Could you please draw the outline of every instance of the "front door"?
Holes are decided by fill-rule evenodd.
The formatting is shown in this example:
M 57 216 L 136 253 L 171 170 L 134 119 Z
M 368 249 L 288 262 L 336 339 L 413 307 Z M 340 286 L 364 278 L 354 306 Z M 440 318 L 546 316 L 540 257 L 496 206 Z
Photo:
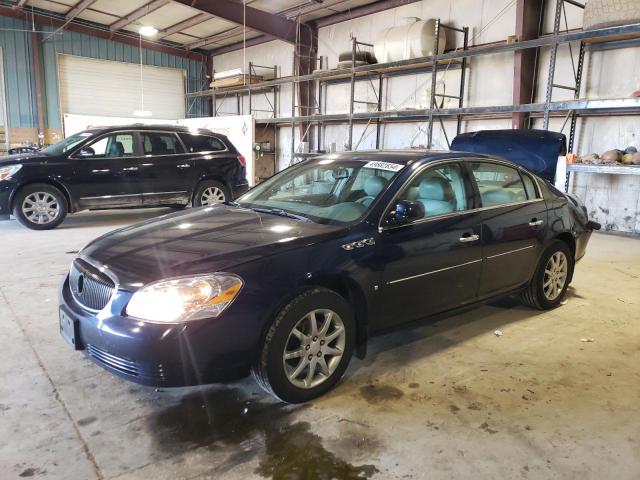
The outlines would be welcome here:
M 140 206 L 142 202 L 137 182 L 138 162 L 135 147 L 135 134 L 131 132 L 115 132 L 102 136 L 74 153 L 71 157 L 74 178 L 70 185 L 71 195 L 78 201 L 80 209 L 92 209 Z
M 469 166 L 481 198 L 483 268 L 479 291 L 479 297 L 490 297 L 522 286 L 528 282 L 533 274 L 543 247 L 547 219 L 546 206 L 538 191 L 532 178 L 528 174 L 505 164 L 480 160 L 470 162 Z
M 192 155 L 186 152 L 182 142 L 174 132 L 149 131 L 140 131 L 139 133 L 143 157 L 139 165 L 139 174 L 140 186 L 144 205 L 180 204 L 185 205 L 189 203 L 195 180 L 195 170 Z
M 382 229 L 377 245 L 379 253 L 385 260 L 380 294 L 379 317 L 381 323 L 374 328 L 385 328 L 462 306 L 475 300 L 482 267 L 481 224 L 477 213 L 472 211 L 474 207 L 474 197 L 470 181 L 461 161 L 427 167 L 409 180 L 393 205 L 399 200 L 407 200 L 422 204 L 425 210 L 425 217 L 406 225 Z

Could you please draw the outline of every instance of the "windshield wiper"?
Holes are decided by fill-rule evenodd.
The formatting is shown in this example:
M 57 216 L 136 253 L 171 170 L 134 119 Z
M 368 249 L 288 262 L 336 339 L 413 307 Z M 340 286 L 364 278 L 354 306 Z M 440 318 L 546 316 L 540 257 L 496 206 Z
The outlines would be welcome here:
M 251 209 L 257 212 L 262 213 L 266 213 L 280 216 L 299 220 L 304 221 L 310 221 L 308 218 L 301 215 L 294 214 L 280 209 L 271 208 L 255 207 L 251 207 Z

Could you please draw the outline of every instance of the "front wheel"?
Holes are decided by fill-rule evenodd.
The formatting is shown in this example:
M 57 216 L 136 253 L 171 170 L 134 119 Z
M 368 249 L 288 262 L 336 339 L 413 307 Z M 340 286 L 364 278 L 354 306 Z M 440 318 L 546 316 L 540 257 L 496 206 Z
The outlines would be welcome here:
M 68 212 L 68 206 L 67 201 L 63 193 L 57 188 L 51 185 L 45 184 L 32 184 L 22 188 L 17 194 L 13 206 L 13 214 L 22 225 L 34 230 L 46 230 L 55 228 L 63 222 Z
M 220 182 L 211 180 L 206 180 L 201 182 L 196 190 L 193 201 L 193 207 L 205 206 L 209 206 L 225 202 L 231 200 L 231 196 L 226 186 Z
M 522 295 L 522 299 L 524 303 L 534 308 L 542 310 L 546 310 L 554 308 L 562 302 L 569 284 L 569 281 L 573 273 L 574 263 L 573 256 L 570 249 L 565 242 L 556 240 L 546 249 L 541 258 L 535 274 L 531 282 Z
M 345 372 L 352 355 L 355 336 L 355 325 L 352 309 L 345 299 L 333 291 L 322 288 L 313 288 L 296 297 L 279 312 L 266 335 L 260 355 L 252 370 L 253 375 L 259 385 L 268 393 L 288 403 L 299 403 L 308 401 L 322 395 L 335 386 Z

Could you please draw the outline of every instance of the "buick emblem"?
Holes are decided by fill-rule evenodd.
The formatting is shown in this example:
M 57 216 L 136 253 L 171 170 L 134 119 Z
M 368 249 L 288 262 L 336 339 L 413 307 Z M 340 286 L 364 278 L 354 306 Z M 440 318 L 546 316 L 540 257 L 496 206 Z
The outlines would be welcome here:
M 84 285 L 84 275 L 82 274 L 78 277 L 77 284 L 77 290 L 78 294 L 82 294 L 83 293 Z

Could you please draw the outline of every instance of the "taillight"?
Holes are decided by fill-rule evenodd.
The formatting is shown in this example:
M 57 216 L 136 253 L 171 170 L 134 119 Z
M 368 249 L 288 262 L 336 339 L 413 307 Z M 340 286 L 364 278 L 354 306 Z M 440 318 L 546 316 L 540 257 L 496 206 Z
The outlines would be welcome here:
M 244 167 L 246 167 L 246 160 L 244 156 L 240 155 L 237 158 L 240 164 Z

